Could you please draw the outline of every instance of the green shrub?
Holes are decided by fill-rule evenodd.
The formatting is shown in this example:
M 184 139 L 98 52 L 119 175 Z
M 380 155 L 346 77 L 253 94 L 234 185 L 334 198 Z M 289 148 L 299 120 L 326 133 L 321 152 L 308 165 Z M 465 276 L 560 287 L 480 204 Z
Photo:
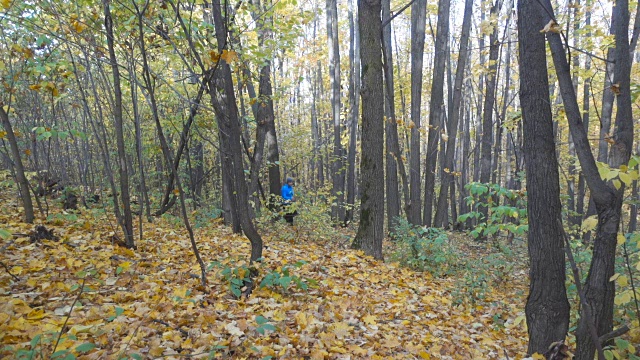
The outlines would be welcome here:
M 506 232 L 507 236 L 512 237 L 516 235 L 523 235 L 528 231 L 526 194 L 522 192 L 505 188 L 497 184 L 488 184 L 473 182 L 466 185 L 465 188 L 470 194 L 466 199 L 467 203 L 473 209 L 468 213 L 463 214 L 458 217 L 458 222 L 464 222 L 470 219 L 475 219 L 477 222 L 474 228 L 470 233 L 474 238 L 484 238 L 498 235 L 502 232 Z M 480 210 L 482 208 L 487 208 L 487 219 Z
M 442 276 L 452 271 L 457 261 L 457 255 L 454 249 L 449 244 L 447 235 L 443 230 L 435 228 L 428 228 L 421 226 L 410 224 L 406 219 L 398 218 L 396 227 L 394 231 L 391 235 L 397 246 L 396 251 L 391 255 L 392 260 L 397 261 L 403 266 L 409 267 L 416 270 L 428 272 L 436 276 Z

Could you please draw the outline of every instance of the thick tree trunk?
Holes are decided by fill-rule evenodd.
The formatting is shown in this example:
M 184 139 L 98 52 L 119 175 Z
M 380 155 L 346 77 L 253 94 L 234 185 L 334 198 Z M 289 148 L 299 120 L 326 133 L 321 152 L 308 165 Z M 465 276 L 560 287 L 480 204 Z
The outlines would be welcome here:
M 23 207 L 25 212 L 25 222 L 29 223 L 33 223 L 34 219 L 34 213 L 29 184 L 24 172 L 24 167 L 20 155 L 20 153 L 15 134 L 12 127 L 8 114 L 4 109 L 4 105 L 0 100 L 0 119 L 5 130 L 8 142 L 9 142 L 11 152 L 13 167 L 16 176 L 16 180 L 21 198 Z
M 104 21 L 107 38 L 109 55 L 112 71 L 115 100 L 114 113 L 114 120 L 118 158 L 118 164 L 120 179 L 120 190 L 123 206 L 123 216 L 121 220 L 121 226 L 124 234 L 126 247 L 134 248 L 135 246 L 133 235 L 133 223 L 130 203 L 129 184 L 129 176 L 126 164 L 127 159 L 126 156 L 123 128 L 122 103 L 122 95 L 120 83 L 120 74 L 114 47 L 113 21 L 110 10 L 110 0 L 103 0 L 104 14 L 105 19 Z M 117 203 L 116 198 L 118 194 L 114 194 L 114 203 Z
M 426 158 L 425 181 L 423 220 L 423 224 L 428 227 L 432 225 L 433 208 L 435 189 L 436 170 L 438 151 L 438 144 L 443 127 L 443 116 L 445 112 L 444 93 L 444 81 L 445 69 L 448 56 L 447 46 L 449 35 L 449 26 L 450 0 L 438 0 L 438 9 L 437 32 L 435 42 L 435 54 L 433 76 L 431 87 L 428 140 Z
M 361 212 L 359 226 L 352 247 L 363 249 L 366 254 L 378 259 L 383 259 L 382 249 L 384 214 L 384 185 L 383 146 L 384 137 L 383 102 L 383 85 L 381 39 L 381 0 L 358 0 L 358 18 L 362 45 L 361 49 L 363 70 L 362 77 L 362 89 L 361 93 L 363 106 L 362 117 L 362 157 L 360 166 L 362 178 Z
M 420 152 L 421 143 L 420 138 L 421 118 L 420 120 L 422 89 L 423 61 L 426 21 L 426 0 L 415 0 L 411 8 L 411 122 L 412 120 L 411 129 L 409 174 L 410 182 L 410 200 L 408 216 L 408 221 L 414 225 L 418 225 L 422 224 L 421 208 L 422 204 L 421 195 L 421 163 Z
M 256 229 L 250 216 L 246 181 L 244 177 L 244 170 L 242 158 L 242 150 L 240 142 L 240 128 L 238 118 L 238 111 L 235 96 L 230 66 L 224 59 L 220 59 L 210 87 L 213 105 L 218 117 L 218 123 L 220 138 L 226 138 L 226 145 L 231 152 L 227 155 L 230 159 L 233 176 L 233 195 L 236 199 L 235 203 L 240 224 L 245 235 L 251 241 L 251 261 L 256 261 L 262 257 L 263 244 L 262 239 Z M 220 0 L 212 1 L 212 7 L 219 53 L 225 49 L 228 32 L 222 14 Z
M 465 6 L 460 41 L 460 47 L 457 64 L 453 93 L 453 102 L 452 107 L 449 112 L 448 139 L 448 144 L 444 158 L 444 168 L 449 170 L 443 170 L 440 190 L 434 223 L 435 227 L 445 227 L 449 224 L 449 219 L 447 211 L 447 199 L 449 188 L 454 186 L 455 179 L 452 173 L 454 170 L 454 162 L 458 125 L 462 100 L 464 75 L 468 56 L 468 47 L 470 32 L 473 0 L 465 0 Z M 454 198 L 451 198 L 452 204 L 455 204 Z
M 552 112 L 549 102 L 549 91 L 544 34 L 538 32 L 544 25 L 534 3 L 519 1 L 518 6 L 518 30 L 520 61 L 520 101 L 522 105 L 526 173 L 528 196 L 528 211 L 530 218 L 528 237 L 528 244 L 530 264 L 530 279 L 529 294 L 525 308 L 529 338 L 528 353 L 545 353 L 552 342 L 564 340 L 568 331 L 570 309 L 566 294 L 565 281 L 565 263 L 563 230 L 561 226 L 561 209 L 558 165 L 553 134 Z
M 582 119 L 574 90 L 562 40 L 558 33 L 548 32 L 547 36 L 554 62 L 576 151 L 595 205 L 598 217 L 592 260 L 584 289 L 584 293 L 593 318 L 584 315 L 584 309 L 576 334 L 577 345 L 576 360 L 593 359 L 596 347 L 589 331 L 589 323 L 594 321 L 598 337 L 611 331 L 613 326 L 613 302 L 615 294 L 615 284 L 609 280 L 614 273 L 615 255 L 624 188 L 624 183 L 617 189 L 601 179 L 588 140 L 587 133 L 582 123 Z M 613 83 L 618 85 L 616 96 L 617 107 L 614 140 L 609 156 L 609 167 L 618 168 L 629 160 L 633 143 L 633 122 L 631 104 L 630 77 L 631 65 L 629 54 L 630 49 L 628 32 L 629 22 L 629 5 L 627 0 L 617 0 L 614 8 L 611 25 L 615 37 L 615 45 L 614 56 L 616 65 L 614 71 Z M 553 9 L 549 0 L 542 0 L 543 8 L 539 7 L 539 11 L 545 19 L 543 23 L 549 23 L 553 14 Z
M 332 176 L 333 180 L 332 195 L 335 199 L 335 205 L 332 206 L 332 217 L 334 221 L 340 221 L 344 219 L 345 210 L 344 205 L 344 182 L 345 172 L 343 166 L 343 151 L 341 143 L 341 123 L 340 119 L 341 103 L 341 97 L 340 86 L 341 79 L 338 25 L 337 0 L 326 0 L 327 20 L 327 28 L 329 48 L 329 66 L 331 85 L 331 112 L 333 123 L 333 141 Z

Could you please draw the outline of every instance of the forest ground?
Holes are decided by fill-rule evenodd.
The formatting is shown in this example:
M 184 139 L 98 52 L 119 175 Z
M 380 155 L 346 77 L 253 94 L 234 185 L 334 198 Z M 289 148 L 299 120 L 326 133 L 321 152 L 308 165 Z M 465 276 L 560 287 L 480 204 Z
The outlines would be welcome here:
M 209 266 L 207 286 L 203 288 L 197 276 L 200 272 L 185 231 L 176 218 L 166 217 L 144 225 L 142 240 L 136 237 L 137 250 L 129 250 L 114 243 L 114 235 L 120 233 L 112 216 L 98 207 L 65 214 L 56 200 L 49 200 L 50 215 L 31 224 L 22 223 L 14 192 L 1 191 L 0 227 L 16 235 L 1 240 L 0 260 L 7 268 L 0 268 L 0 358 L 84 358 L 88 359 L 153 358 L 209 358 L 260 359 L 279 358 L 346 359 L 350 358 L 519 359 L 525 356 L 527 338 L 524 317 L 527 283 L 525 243 L 516 241 L 511 259 L 495 261 L 496 249 L 489 243 L 476 243 L 465 234 L 449 234 L 449 243 L 457 250 L 452 261 L 465 261 L 468 267 L 443 278 L 401 267 L 398 263 L 377 261 L 349 248 L 352 229 L 330 231 L 301 216 L 296 226 L 267 222 L 259 224 L 265 245 L 263 262 L 259 267 L 258 283 L 268 276 L 269 286 L 256 287 L 249 296 L 234 297 L 230 284 L 248 276 L 249 241 L 233 233 L 218 220 L 207 220 L 196 231 L 196 239 L 204 261 Z M 38 223 L 52 229 L 59 240 L 32 240 L 27 236 Z M 385 257 L 390 259 L 395 245 L 385 241 Z

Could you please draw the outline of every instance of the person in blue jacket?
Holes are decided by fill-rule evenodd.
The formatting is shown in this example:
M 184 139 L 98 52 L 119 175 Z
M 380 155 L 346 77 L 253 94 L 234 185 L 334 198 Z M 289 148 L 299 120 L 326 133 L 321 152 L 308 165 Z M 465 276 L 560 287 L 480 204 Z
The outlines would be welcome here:
M 294 190 L 293 188 L 294 184 L 294 180 L 288 176 L 285 183 L 281 189 L 281 196 L 283 200 L 283 206 L 285 214 L 284 217 L 287 222 L 291 225 L 293 225 L 293 218 L 297 215 L 297 211 L 288 211 L 288 207 L 291 205 L 294 200 Z

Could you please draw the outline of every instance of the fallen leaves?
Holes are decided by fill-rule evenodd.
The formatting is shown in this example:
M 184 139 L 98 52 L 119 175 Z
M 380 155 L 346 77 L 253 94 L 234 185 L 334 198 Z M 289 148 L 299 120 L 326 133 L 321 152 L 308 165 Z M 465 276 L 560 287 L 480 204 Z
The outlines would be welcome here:
M 111 219 L 98 212 L 84 211 L 76 220 L 45 224 L 59 236 L 58 241 L 44 239 L 33 244 L 27 237 L 16 237 L 0 256 L 21 279 L 17 281 L 5 272 L 0 273 L 0 341 L 4 346 L 0 357 L 13 356 L 19 349 L 40 351 L 45 357 L 50 356 L 59 331 L 64 331 L 56 351 L 64 350 L 88 358 L 114 358 L 123 356 L 145 358 L 183 358 L 187 356 L 239 358 L 362 358 L 443 358 L 462 359 L 503 357 L 505 348 L 512 359 L 524 355 L 526 335 L 522 313 L 524 295 L 514 296 L 516 287 L 524 294 L 522 281 L 513 281 L 499 290 L 487 291 L 486 299 L 470 304 L 455 304 L 453 294 L 457 291 L 455 279 L 440 279 L 366 257 L 362 253 L 342 248 L 335 241 L 309 237 L 292 245 L 283 239 L 281 230 L 263 229 L 265 243 L 268 247 L 259 281 L 269 269 L 275 271 L 304 259 L 308 263 L 292 270 L 296 276 L 315 280 L 318 284 L 305 291 L 292 287 L 284 293 L 268 288 L 256 288 L 250 297 L 237 299 L 230 295 L 228 284 L 216 268 L 207 273 L 210 286 L 207 293 L 198 290 L 199 280 L 189 275 L 200 272 L 183 231 L 162 220 L 146 225 L 136 251 L 112 245 Z M 196 236 L 204 258 L 235 269 L 243 265 L 249 251 L 248 241 L 216 223 L 197 231 Z M 15 222 L 15 214 L 1 209 L 0 220 L 10 233 L 28 233 L 30 225 Z M 71 308 L 83 280 L 86 284 L 77 303 Z M 42 341 L 30 345 L 38 335 Z M 498 326 L 495 318 L 505 318 Z

